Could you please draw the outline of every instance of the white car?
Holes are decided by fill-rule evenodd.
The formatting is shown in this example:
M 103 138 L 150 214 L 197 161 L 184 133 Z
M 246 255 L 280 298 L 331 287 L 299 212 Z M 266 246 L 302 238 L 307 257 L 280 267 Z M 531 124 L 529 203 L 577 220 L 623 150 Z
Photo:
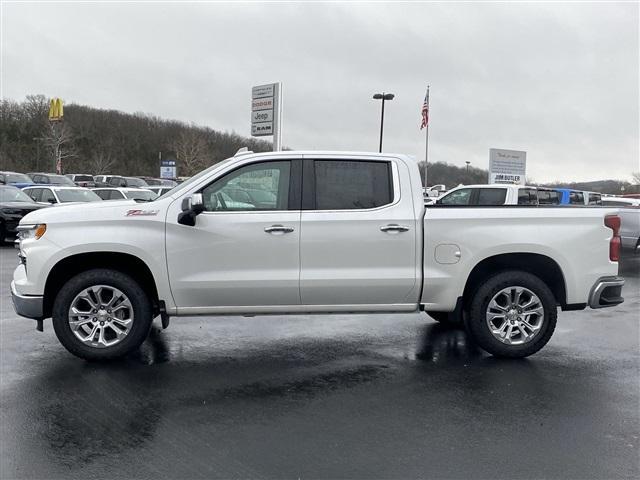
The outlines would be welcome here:
M 546 345 L 555 329 L 558 310 L 611 307 L 621 303 L 624 280 L 618 276 L 619 222 L 616 208 L 460 208 L 454 204 L 425 207 L 418 164 L 407 156 L 390 154 L 288 151 L 238 155 L 204 170 L 152 203 L 103 202 L 38 210 L 27 215 L 20 221 L 19 259 L 10 288 L 16 313 L 36 320 L 41 331 L 44 319 L 51 318 L 57 338 L 72 353 L 86 359 L 113 359 L 135 350 L 147 337 L 153 318 L 159 316 L 166 328 L 170 317 L 201 315 L 317 314 L 347 312 L 407 313 L 424 311 L 440 322 L 462 317 L 472 339 L 487 352 L 503 357 L 526 357 Z M 232 205 L 221 192 L 229 188 L 271 191 L 268 201 Z
M 622 246 L 623 248 L 638 251 L 640 248 L 640 199 L 608 196 L 603 196 L 601 202 L 603 206 L 614 207 L 620 207 L 619 213 L 621 220 L 621 229 L 620 233 Z
M 507 184 L 478 184 L 460 186 L 450 190 L 435 201 L 436 204 L 466 206 L 487 206 L 510 205 L 560 205 L 560 195 L 557 191 L 548 188 Z
M 80 203 L 100 201 L 102 199 L 89 189 L 82 187 L 58 186 L 46 186 L 36 186 L 26 187 L 22 190 L 36 202 L 45 205 L 71 203 Z
M 168 192 L 174 188 L 173 186 L 149 186 L 148 189 L 149 190 L 155 193 L 156 195 L 161 196 Z
M 124 187 L 120 188 L 112 187 L 98 187 L 91 190 L 95 193 L 103 200 L 118 200 L 131 199 L 137 202 L 147 202 L 152 201 L 158 198 L 158 194 L 149 189 L 144 188 L 128 188 Z

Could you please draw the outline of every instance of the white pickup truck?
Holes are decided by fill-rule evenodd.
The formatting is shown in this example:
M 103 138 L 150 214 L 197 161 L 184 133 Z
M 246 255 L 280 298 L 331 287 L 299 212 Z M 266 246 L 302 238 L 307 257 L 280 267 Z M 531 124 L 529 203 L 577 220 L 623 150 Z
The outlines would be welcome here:
M 401 155 L 322 152 L 244 153 L 208 168 L 151 203 L 137 204 L 132 201 L 96 202 L 35 211 L 20 222 L 19 259 L 10 291 L 17 314 L 36 320 L 40 331 L 44 320 L 51 317 L 56 336 L 71 353 L 87 359 L 117 358 L 137 348 L 147 336 L 153 319 L 159 315 L 165 328 L 171 317 L 202 315 L 243 315 L 360 312 L 388 313 L 425 311 L 438 321 L 462 319 L 471 337 L 485 350 L 497 356 L 525 357 L 545 346 L 555 329 L 558 306 L 565 310 L 608 307 L 621 303 L 624 280 L 618 276 L 619 222 L 615 208 L 502 207 L 424 206 L 420 176 L 416 161 Z

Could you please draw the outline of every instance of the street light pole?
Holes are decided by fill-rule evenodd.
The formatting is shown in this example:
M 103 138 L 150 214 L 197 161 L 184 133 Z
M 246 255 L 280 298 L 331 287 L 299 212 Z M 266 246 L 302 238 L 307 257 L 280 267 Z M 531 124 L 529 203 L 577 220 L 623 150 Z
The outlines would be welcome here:
M 379 152 L 382 152 L 383 133 L 384 119 L 384 108 L 386 100 L 392 100 L 395 95 L 389 93 L 385 94 L 384 91 L 382 94 L 378 93 L 373 95 L 373 99 L 380 100 L 382 101 L 381 110 L 380 134 L 379 143 Z

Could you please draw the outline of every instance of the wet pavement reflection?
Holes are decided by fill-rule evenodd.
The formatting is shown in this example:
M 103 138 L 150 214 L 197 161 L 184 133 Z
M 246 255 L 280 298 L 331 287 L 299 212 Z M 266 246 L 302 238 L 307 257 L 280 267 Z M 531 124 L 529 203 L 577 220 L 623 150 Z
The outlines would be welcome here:
M 477 348 L 461 330 L 437 324 L 423 315 L 357 315 L 269 317 L 175 318 L 167 331 L 156 325 L 140 350 L 116 363 L 88 363 L 71 356 L 59 345 L 49 324 L 40 335 L 31 323 L 14 317 L 5 289 L 15 256 L 10 249 L 1 249 L 2 298 L 0 332 L 1 478 L 398 478 L 633 478 L 639 475 L 640 422 L 639 289 L 637 258 L 624 264 L 628 278 L 624 304 L 612 310 L 561 313 L 556 334 L 544 351 L 525 360 L 494 359 Z

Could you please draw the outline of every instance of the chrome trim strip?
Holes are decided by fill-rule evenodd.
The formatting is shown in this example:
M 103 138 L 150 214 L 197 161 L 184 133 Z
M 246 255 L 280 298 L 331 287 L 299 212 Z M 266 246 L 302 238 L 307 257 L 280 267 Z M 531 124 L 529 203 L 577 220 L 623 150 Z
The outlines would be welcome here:
M 600 299 L 602 294 L 605 288 L 610 287 L 622 287 L 625 283 L 624 278 L 620 277 L 600 277 L 596 282 L 592 288 L 588 301 L 590 308 L 595 309 L 608 307 L 616 305 L 600 305 Z

